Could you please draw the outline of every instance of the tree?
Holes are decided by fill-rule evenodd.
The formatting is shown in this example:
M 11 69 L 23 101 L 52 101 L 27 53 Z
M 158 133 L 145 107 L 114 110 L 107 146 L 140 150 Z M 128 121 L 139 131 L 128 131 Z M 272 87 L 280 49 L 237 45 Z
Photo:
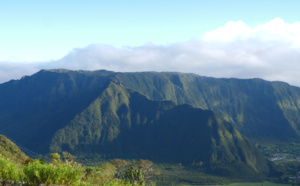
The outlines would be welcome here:
M 151 167 L 153 166 L 153 162 L 149 160 L 145 160 L 141 159 L 135 163 L 129 164 L 124 160 L 120 159 L 115 159 L 111 161 L 110 161 L 116 168 L 117 170 L 116 177 L 124 179 L 130 182 L 131 183 L 136 183 L 140 184 L 151 183 L 151 178 L 156 175 L 157 175 L 161 174 L 159 170 L 153 171 L 155 170 Z
M 25 181 L 29 184 L 37 185 L 44 184 L 53 184 L 55 181 L 56 177 L 54 176 L 56 171 L 54 165 L 49 164 L 45 165 L 42 165 L 39 161 L 35 161 L 31 163 L 29 163 L 23 167 L 23 171 L 25 175 Z
M 53 164 L 57 164 L 61 162 L 60 159 L 60 155 L 57 153 L 51 153 L 50 156 L 52 158 L 52 162 Z
M 141 170 L 140 169 L 136 169 L 131 166 L 125 173 L 124 178 L 130 182 L 132 184 L 136 184 L 136 183 L 140 185 L 144 185 L 145 184 L 144 177 L 144 176 Z
M 151 171 L 151 168 L 153 164 L 153 162 L 149 160 L 145 160 L 141 159 L 135 163 L 139 166 L 137 167 L 143 171 L 143 173 Z
M 31 158 L 27 158 L 23 160 L 22 163 L 24 165 L 26 165 L 35 161 L 35 160 Z
M 115 160 L 111 160 L 110 163 L 115 166 L 117 170 L 116 177 L 119 178 L 124 178 L 124 174 L 126 170 L 126 168 L 128 164 L 126 160 L 118 159 L 113 159 Z
M 56 167 L 55 177 L 57 178 L 55 182 L 55 184 L 62 185 L 77 185 L 80 183 L 83 176 L 84 169 L 81 167 L 73 166 L 69 164 L 57 164 Z
M 37 162 L 38 160 L 41 164 L 45 164 L 47 162 L 43 159 L 37 159 Z
M 77 184 L 81 181 L 83 170 L 84 172 L 83 168 L 74 166 L 68 164 L 64 164 L 58 163 L 55 160 L 56 164 L 48 164 L 44 165 L 39 162 L 41 161 L 35 161 L 32 163 L 30 163 L 23 167 L 23 171 L 25 175 L 26 180 L 28 184 L 37 185 L 43 184 L 50 185 L 48 184 L 65 185 L 75 185 Z
M 152 169 L 153 162 L 149 160 L 145 160 L 141 159 L 140 160 L 136 162 L 136 166 L 137 165 L 139 170 L 141 170 L 144 176 L 144 179 L 146 182 L 151 180 L 150 179 L 150 178 L 157 174 L 159 174 L 159 172 L 154 172 L 153 167 Z
M 76 157 L 69 153 L 70 152 L 63 151 L 62 153 L 63 157 L 63 160 L 65 164 L 72 164 L 74 160 Z
M 87 168 L 85 170 L 85 175 L 83 179 L 85 181 L 91 183 L 95 185 L 99 185 L 103 183 L 106 183 L 114 179 L 115 175 L 115 170 L 116 170 L 115 166 L 110 163 L 106 163 L 105 165 L 101 167 Z

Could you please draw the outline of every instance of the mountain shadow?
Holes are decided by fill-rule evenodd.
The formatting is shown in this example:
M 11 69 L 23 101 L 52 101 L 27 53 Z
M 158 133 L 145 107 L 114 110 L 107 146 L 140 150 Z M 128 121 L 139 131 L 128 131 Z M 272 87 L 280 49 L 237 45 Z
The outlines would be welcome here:
M 255 141 L 263 141 L 300 142 L 300 88 L 291 86 L 282 82 L 270 82 L 259 79 L 232 79 L 203 77 L 193 74 L 166 72 L 151 72 L 119 73 L 101 70 L 97 71 L 72 71 L 59 69 L 57 70 L 43 70 L 31 76 L 24 77 L 20 80 L 0 84 L 0 132 L 17 142 L 30 149 L 42 153 L 47 153 L 52 139 L 57 130 L 63 128 L 93 103 L 99 101 L 103 92 L 111 83 L 140 93 L 151 100 L 162 101 L 170 100 L 177 104 L 189 104 L 196 108 L 215 111 L 223 119 L 231 123 L 244 135 Z M 108 103 L 101 106 L 103 112 Z
M 267 174 L 269 170 L 267 162 L 262 155 L 249 140 L 243 137 L 230 123 L 223 120 L 214 112 L 193 107 L 189 105 L 177 105 L 171 101 L 152 101 L 137 92 L 129 90 L 121 85 L 111 83 L 108 87 L 89 107 L 79 114 L 64 128 L 59 130 L 55 135 L 50 146 L 51 151 L 56 152 L 65 151 L 69 151 L 75 154 L 87 153 L 90 154 L 99 154 L 107 158 L 142 159 L 150 159 L 157 162 L 162 162 L 191 164 L 194 162 L 203 162 L 208 171 L 222 175 L 226 172 L 227 176 L 240 176 L 239 171 L 246 173 L 248 177 Z M 227 167 L 226 171 L 223 170 L 225 165 Z
M 215 111 L 219 116 L 235 125 L 241 133 L 252 139 L 260 141 L 280 141 L 284 142 L 291 141 L 296 141 L 300 142 L 300 88 L 292 86 L 282 82 L 271 82 L 260 79 L 252 79 L 216 78 L 204 77 L 193 74 L 166 72 L 159 73 L 157 72 L 137 72 L 135 73 L 118 73 L 115 77 L 120 83 L 126 87 L 139 92 L 152 100 L 169 100 L 173 101 L 177 104 L 189 104 L 195 107 Z
M 106 71 L 97 71 L 93 72 L 81 71 L 70 71 L 59 69 L 61 70 L 43 70 L 31 76 L 24 77 L 20 80 L 8 82 L 0 85 L 0 133 L 17 142 L 27 148 L 38 153 L 45 153 L 49 152 L 49 144 L 54 134 L 58 129 L 62 128 L 78 113 L 89 105 L 105 88 L 108 84 L 113 73 Z

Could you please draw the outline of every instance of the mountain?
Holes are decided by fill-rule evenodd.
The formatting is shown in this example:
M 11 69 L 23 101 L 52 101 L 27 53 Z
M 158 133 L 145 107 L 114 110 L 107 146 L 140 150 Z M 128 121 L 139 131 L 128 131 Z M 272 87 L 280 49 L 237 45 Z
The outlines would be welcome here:
M 90 154 L 95 153 L 110 158 L 139 159 L 150 159 L 156 162 L 192 164 L 194 162 L 204 162 L 204 165 L 210 168 L 213 167 L 213 173 L 222 173 L 226 172 L 230 175 L 238 175 L 238 171 L 243 171 L 249 175 L 267 174 L 269 170 L 267 162 L 250 141 L 242 136 L 233 126 L 232 124 L 223 120 L 212 111 L 195 108 L 189 105 L 177 105 L 171 101 L 153 101 L 149 99 L 137 92 L 128 90 L 124 87 L 111 83 L 105 91 L 86 109 L 81 113 L 75 116 L 73 120 L 66 126 L 58 131 L 55 135 L 50 145 L 51 152 L 60 152 L 65 150 L 75 154 L 82 153 Z M 225 165 L 228 169 L 223 169 Z
M 6 137 L 2 135 L 0 135 L 0 155 L 3 157 L 8 158 L 12 160 L 20 163 L 24 160 L 28 158 L 19 148 L 18 146 Z
M 168 100 L 178 104 L 189 104 L 196 108 L 214 111 L 223 119 L 234 124 L 241 133 L 253 140 L 260 141 L 278 141 L 287 142 L 291 141 L 300 142 L 300 88 L 292 86 L 282 82 L 271 82 L 258 79 L 232 79 L 204 77 L 192 74 L 165 72 L 161 73 L 155 72 L 123 73 L 117 73 L 103 70 L 97 71 L 71 71 L 59 69 L 61 70 L 43 70 L 31 76 L 25 77 L 20 80 L 0 84 L 0 120 L 1 132 L 7 136 L 37 151 L 47 151 L 50 143 L 56 131 L 66 125 L 98 98 L 111 82 L 142 94 L 151 100 L 161 101 Z M 49 144 L 45 147 L 44 142 Z
M 171 100 L 178 104 L 182 104 L 186 103 L 198 108 L 206 109 L 214 111 L 227 121 L 232 122 L 238 129 L 241 133 L 252 139 L 260 141 L 300 141 L 300 88 L 289 85 L 283 82 L 271 82 L 260 79 L 240 79 L 212 78 L 199 76 L 194 74 L 174 73 L 170 73 L 166 72 L 162 73 L 154 72 L 143 72 L 139 73 L 118 73 L 115 77 L 123 86 L 139 92 L 152 100 Z
M 196 162 L 201 162 L 206 166 L 208 171 L 221 174 L 240 175 L 239 172 L 244 172 L 249 175 L 267 174 L 269 169 L 266 161 L 250 141 L 241 135 L 231 122 L 232 114 L 241 110 L 229 109 L 221 112 L 220 116 L 214 111 L 207 110 L 208 105 L 220 106 L 219 112 L 225 107 L 223 101 L 227 99 L 234 94 L 224 94 L 223 84 L 219 83 L 219 88 L 212 82 L 225 82 L 230 80 L 207 78 L 190 74 L 145 72 L 146 73 L 118 73 L 106 71 L 71 71 L 59 69 L 60 70 L 43 70 L 31 76 L 24 77 L 20 80 L 0 84 L 0 132 L 31 150 L 40 153 L 60 152 L 65 150 L 75 154 L 92 153 L 108 158 L 147 158 L 159 162 L 178 162 L 189 164 Z M 261 95 L 261 89 L 250 92 L 237 89 L 236 102 L 245 99 L 238 97 L 242 92 L 253 100 Z M 249 101 L 239 108 L 258 108 L 260 101 L 256 100 L 251 106 Z M 245 85 L 236 85 L 232 82 L 232 88 Z M 256 118 L 252 121 L 266 121 Z M 259 80 L 268 85 L 272 83 Z M 200 82 L 203 78 L 207 83 Z M 256 115 L 258 111 L 249 115 Z M 250 93 L 257 94 L 256 96 L 250 95 Z M 258 83 L 250 82 L 255 85 Z
M 10 138 L 30 149 L 39 152 L 44 152 L 48 151 L 49 147 L 45 146 L 45 143 L 50 143 L 54 133 L 68 123 L 74 116 L 85 108 L 93 101 L 109 82 L 110 76 L 114 73 L 109 73 L 105 71 L 87 73 L 82 71 L 77 72 L 62 70 L 51 70 L 49 71 L 43 70 L 32 76 L 25 77 L 18 81 L 12 81 L 0 85 L 0 112 L 0 132 Z

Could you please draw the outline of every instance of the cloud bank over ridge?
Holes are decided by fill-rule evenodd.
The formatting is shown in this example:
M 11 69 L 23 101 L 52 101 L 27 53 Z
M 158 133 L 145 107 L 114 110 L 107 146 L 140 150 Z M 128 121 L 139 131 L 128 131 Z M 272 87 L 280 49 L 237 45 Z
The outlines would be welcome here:
M 167 71 L 190 72 L 205 76 L 220 77 L 253 78 L 261 78 L 274 81 L 275 80 L 285 81 L 293 85 L 300 86 L 300 23 L 296 22 L 291 24 L 287 23 L 277 17 L 269 22 L 251 27 L 241 21 L 233 22 L 229 22 L 223 26 L 212 31 L 206 32 L 200 40 L 192 40 L 163 46 L 152 44 L 147 44 L 137 47 L 129 47 L 117 48 L 109 45 L 97 44 L 91 45 L 85 48 L 75 49 L 60 60 L 32 65 L 28 65 L 29 69 L 25 72 L 33 72 L 41 68 L 63 68 L 77 70 L 81 69 L 86 70 L 93 70 L 102 69 L 125 72 L 134 71 Z M 3 74 L 0 78 L 0 82 L 7 81 L 7 77 Z M 0 74 L 2 74 L 4 63 L 0 62 Z M 17 72 L 16 68 L 6 69 L 6 74 L 11 70 Z M 28 68 L 23 65 L 20 68 Z M 16 76 L 15 78 L 21 78 Z

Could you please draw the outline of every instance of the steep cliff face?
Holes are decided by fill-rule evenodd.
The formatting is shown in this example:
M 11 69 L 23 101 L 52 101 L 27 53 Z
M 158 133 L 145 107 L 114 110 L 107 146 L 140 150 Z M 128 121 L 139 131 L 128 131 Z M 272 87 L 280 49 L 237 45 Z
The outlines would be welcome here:
M 139 93 L 128 90 L 124 87 L 112 83 L 108 87 L 86 110 L 76 116 L 67 126 L 56 133 L 53 139 L 50 147 L 53 152 L 58 152 L 66 150 L 75 154 L 88 153 L 96 153 L 108 158 L 123 158 L 136 159 L 140 158 L 149 159 L 159 162 L 181 163 L 192 164 L 192 162 L 203 162 L 208 166 L 220 166 L 225 164 L 233 170 L 238 166 L 243 170 L 252 174 L 268 173 L 268 167 L 266 161 L 249 140 L 245 139 L 231 124 L 218 117 L 214 112 L 193 107 L 189 105 L 181 105 L 177 106 L 174 102 L 168 101 L 151 101 Z M 231 162 L 232 166 L 228 166 Z
M 99 94 L 106 87 L 110 80 L 111 73 L 106 71 L 92 72 L 79 71 L 53 70 L 48 71 L 44 70 L 33 75 L 17 81 L 11 81 L 0 85 L 0 132 L 13 140 L 34 151 L 44 153 L 49 151 L 49 144 L 55 132 L 64 126 L 79 112 L 86 108 Z
M 99 98 L 111 83 L 140 93 L 151 100 L 163 101 L 168 100 L 172 101 L 176 104 L 189 104 L 197 108 L 214 111 L 223 119 L 234 124 L 241 133 L 252 139 L 260 140 L 295 141 L 300 141 L 300 89 L 281 82 L 270 82 L 259 79 L 240 80 L 236 79 L 223 79 L 203 77 L 192 74 L 157 72 L 125 73 L 117 73 L 106 71 L 79 71 L 57 70 L 43 70 L 33 75 L 17 81 L 11 81 L 0 85 L 0 125 L 2 133 L 31 149 L 42 152 L 47 152 L 52 138 L 57 131 L 65 126 L 84 110 L 97 100 L 104 98 Z
M 265 161 L 250 141 L 243 137 L 244 134 L 251 139 L 273 141 L 300 141 L 300 89 L 281 82 L 270 82 L 259 79 L 240 80 L 236 79 L 223 79 L 203 77 L 192 74 L 158 72 L 124 73 L 118 73 L 106 71 L 92 71 L 44 70 L 33 75 L 17 81 L 11 81 L 0 85 L 0 132 L 35 152 L 44 153 L 66 150 L 75 153 L 87 152 L 106 155 L 106 157 L 147 158 L 159 161 L 164 161 L 188 163 L 201 161 L 211 165 L 211 171 L 220 170 L 219 164 L 238 167 L 256 172 L 267 172 L 267 167 Z
M 173 73 L 140 72 L 142 73 L 117 73 L 116 78 L 125 86 L 139 92 L 153 100 L 171 100 L 178 104 L 188 103 L 195 107 L 214 111 L 227 121 L 232 122 L 238 129 L 241 133 L 253 139 L 262 140 L 299 141 L 300 115 L 300 88 L 291 86 L 282 82 L 270 82 L 259 79 L 229 79 L 201 77 L 193 74 Z

